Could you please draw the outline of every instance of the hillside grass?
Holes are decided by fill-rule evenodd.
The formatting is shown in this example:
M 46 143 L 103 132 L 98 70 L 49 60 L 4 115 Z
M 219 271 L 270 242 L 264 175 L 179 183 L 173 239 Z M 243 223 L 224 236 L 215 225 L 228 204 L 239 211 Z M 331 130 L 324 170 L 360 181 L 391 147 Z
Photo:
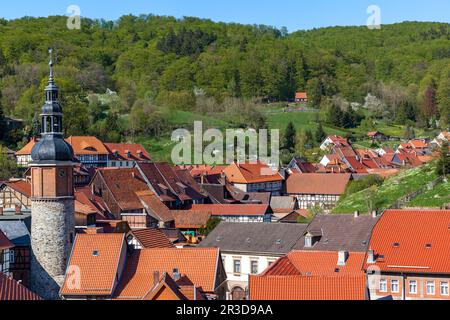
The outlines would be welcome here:
M 408 207 L 430 207 L 439 208 L 445 205 L 450 204 L 450 182 L 444 182 L 435 187 L 431 190 L 421 195 L 408 204 Z
M 368 199 L 377 204 L 377 207 L 385 209 L 389 207 L 402 197 L 407 195 L 426 186 L 437 178 L 435 171 L 435 166 L 432 164 L 428 164 L 418 168 L 403 171 L 397 175 L 386 180 L 384 182 L 380 187 L 372 187 L 348 196 L 340 200 L 333 212 L 337 214 L 349 214 L 358 211 L 364 213 L 369 211 Z

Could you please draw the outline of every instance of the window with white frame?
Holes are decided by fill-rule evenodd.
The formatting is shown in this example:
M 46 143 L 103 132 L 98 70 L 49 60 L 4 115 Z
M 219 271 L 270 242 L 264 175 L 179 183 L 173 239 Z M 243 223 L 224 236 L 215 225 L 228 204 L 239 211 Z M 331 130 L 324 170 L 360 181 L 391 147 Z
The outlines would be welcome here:
M 441 282 L 441 287 L 440 285 L 441 291 L 441 295 L 445 296 L 449 296 L 449 283 L 447 282 Z
M 399 293 L 399 280 L 392 280 L 391 283 L 391 291 L 394 293 Z
M 426 284 L 426 291 L 427 295 L 435 295 L 435 282 L 433 281 L 427 281 Z
M 411 281 L 409 281 L 409 293 L 412 294 L 417 294 L 417 281 L 413 280 Z
M 234 269 L 234 274 L 240 274 L 241 272 L 241 260 L 234 260 L 234 266 L 233 271 Z
M 258 274 L 259 269 L 258 266 L 258 261 L 254 260 L 252 260 L 251 263 L 251 274 L 255 275 Z
M 387 280 L 383 279 L 381 279 L 379 285 L 379 291 L 382 292 L 386 292 L 388 291 L 387 284 Z

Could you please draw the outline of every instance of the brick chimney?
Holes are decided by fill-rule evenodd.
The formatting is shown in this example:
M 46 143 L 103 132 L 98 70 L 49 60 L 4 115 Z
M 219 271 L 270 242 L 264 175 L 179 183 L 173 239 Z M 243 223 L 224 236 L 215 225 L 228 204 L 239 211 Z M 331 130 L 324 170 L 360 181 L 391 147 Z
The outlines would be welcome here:
M 21 215 L 22 213 L 21 206 L 19 205 L 15 205 L 15 214 L 17 215 Z

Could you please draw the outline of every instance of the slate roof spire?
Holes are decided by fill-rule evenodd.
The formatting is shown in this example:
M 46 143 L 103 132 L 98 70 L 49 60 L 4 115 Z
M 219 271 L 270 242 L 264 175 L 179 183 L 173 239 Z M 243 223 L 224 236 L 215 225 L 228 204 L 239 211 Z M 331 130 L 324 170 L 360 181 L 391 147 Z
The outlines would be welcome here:
M 53 49 L 49 49 L 49 75 L 48 84 L 45 89 L 45 103 L 42 108 L 41 115 L 41 133 L 42 139 L 34 147 L 31 155 L 34 162 L 72 161 L 74 157 L 72 147 L 63 139 L 63 121 L 62 123 L 63 113 L 59 100 L 59 90 L 55 83 L 53 71 L 54 62 L 53 57 Z

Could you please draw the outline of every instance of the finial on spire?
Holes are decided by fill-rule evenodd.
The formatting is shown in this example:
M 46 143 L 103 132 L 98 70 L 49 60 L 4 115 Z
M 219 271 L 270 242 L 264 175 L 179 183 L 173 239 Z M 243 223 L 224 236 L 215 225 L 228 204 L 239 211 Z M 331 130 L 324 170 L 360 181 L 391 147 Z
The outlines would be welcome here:
M 50 69 L 50 71 L 49 82 L 53 82 L 53 49 L 51 48 L 49 49 L 50 59 L 49 63 Z

